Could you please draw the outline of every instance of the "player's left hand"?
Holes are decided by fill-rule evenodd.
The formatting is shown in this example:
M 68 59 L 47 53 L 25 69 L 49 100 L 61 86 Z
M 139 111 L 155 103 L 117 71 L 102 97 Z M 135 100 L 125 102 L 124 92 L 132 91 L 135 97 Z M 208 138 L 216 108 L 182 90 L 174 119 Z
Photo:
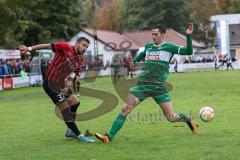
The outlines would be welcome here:
M 186 34 L 192 34 L 193 32 L 193 24 L 192 23 L 188 25 L 186 32 Z

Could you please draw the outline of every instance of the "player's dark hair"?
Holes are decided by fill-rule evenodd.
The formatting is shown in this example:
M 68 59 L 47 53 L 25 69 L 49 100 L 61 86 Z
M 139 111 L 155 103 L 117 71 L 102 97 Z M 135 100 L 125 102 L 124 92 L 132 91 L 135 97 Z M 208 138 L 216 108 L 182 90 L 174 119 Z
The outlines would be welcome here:
M 159 32 L 162 33 L 166 33 L 166 27 L 163 25 L 159 25 L 152 28 L 155 29 L 159 29 Z
M 82 42 L 80 41 L 85 41 L 90 44 L 90 41 L 85 37 L 80 37 L 77 39 L 77 43 Z

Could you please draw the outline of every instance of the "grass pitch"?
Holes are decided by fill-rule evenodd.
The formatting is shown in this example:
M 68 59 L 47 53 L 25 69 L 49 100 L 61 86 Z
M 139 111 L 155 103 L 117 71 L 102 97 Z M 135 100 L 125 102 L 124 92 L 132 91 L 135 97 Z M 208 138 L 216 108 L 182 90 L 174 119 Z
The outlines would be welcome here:
M 104 144 L 98 141 L 93 144 L 80 143 L 75 140 L 65 138 L 64 133 L 66 129 L 62 121 L 57 118 L 54 113 L 54 106 L 41 87 L 16 89 L 9 91 L 0 92 L 0 160 L 72 160 L 76 159 L 81 160 L 104 160 L 111 159 L 115 160 L 136 159 L 187 160 L 193 159 L 200 160 L 217 160 L 224 159 L 235 160 L 240 159 L 240 152 L 239 148 L 240 144 L 240 129 L 239 125 L 240 119 L 239 103 L 240 99 L 240 71 L 220 71 L 218 72 L 198 72 L 190 73 L 170 74 L 168 81 L 172 83 L 174 88 L 171 93 L 175 110 L 188 113 L 190 109 L 199 122 L 199 132 L 197 136 L 192 136 L 190 131 L 186 125 L 182 123 L 169 123 L 163 118 L 158 106 L 152 99 L 148 99 L 142 103 L 132 112 L 124 126 L 111 144 Z M 82 131 L 88 129 L 92 132 L 98 132 L 103 133 L 109 130 L 113 121 L 123 105 L 123 101 L 119 98 L 119 105 L 112 111 L 100 117 L 87 121 L 76 122 Z M 112 93 L 117 96 L 109 77 L 99 78 L 93 83 L 83 83 L 83 86 L 98 89 Z M 212 106 L 215 111 L 215 116 L 213 121 L 208 123 L 201 122 L 198 116 L 199 109 L 204 106 Z M 80 96 L 81 104 L 78 111 L 85 112 L 93 109 L 101 103 L 101 100 L 88 97 Z

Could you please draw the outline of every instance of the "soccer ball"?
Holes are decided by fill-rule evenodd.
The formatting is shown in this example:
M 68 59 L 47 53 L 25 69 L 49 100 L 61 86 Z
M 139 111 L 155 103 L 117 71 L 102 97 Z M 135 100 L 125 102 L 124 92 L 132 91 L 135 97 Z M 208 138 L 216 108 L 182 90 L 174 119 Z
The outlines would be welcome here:
M 205 122 L 209 122 L 213 119 L 215 114 L 214 115 L 214 110 L 210 107 L 209 106 L 201 108 L 200 112 L 199 113 L 200 119 Z

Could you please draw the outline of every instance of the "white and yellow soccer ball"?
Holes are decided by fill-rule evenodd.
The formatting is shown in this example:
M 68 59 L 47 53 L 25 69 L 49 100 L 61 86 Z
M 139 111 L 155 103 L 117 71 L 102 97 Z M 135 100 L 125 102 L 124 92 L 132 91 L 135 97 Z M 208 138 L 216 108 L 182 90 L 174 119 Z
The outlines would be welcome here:
M 208 106 L 201 108 L 199 114 L 201 120 L 205 122 L 209 122 L 213 120 L 215 114 L 213 108 L 209 106 Z

